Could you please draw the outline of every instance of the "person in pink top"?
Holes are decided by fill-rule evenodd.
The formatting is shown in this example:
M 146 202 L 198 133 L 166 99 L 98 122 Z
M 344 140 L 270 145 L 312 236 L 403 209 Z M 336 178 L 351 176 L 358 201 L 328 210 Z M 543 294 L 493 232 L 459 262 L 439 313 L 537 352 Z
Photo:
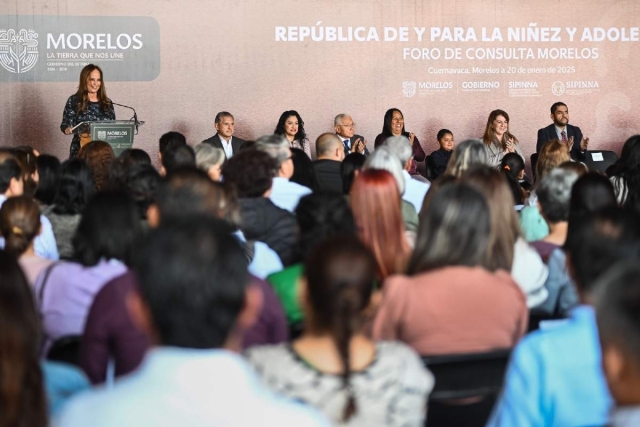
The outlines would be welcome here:
M 508 272 L 491 266 L 491 230 L 489 208 L 485 198 L 476 190 L 464 184 L 450 183 L 440 188 L 429 199 L 422 212 L 415 250 L 409 263 L 406 276 L 392 276 L 384 282 L 382 300 L 374 322 L 373 335 L 375 339 L 404 341 L 422 355 L 438 355 L 481 352 L 496 349 L 513 347 L 526 332 L 528 313 L 525 297 Z
M 38 275 L 54 261 L 38 256 L 35 252 L 34 245 L 35 239 L 41 232 L 40 210 L 36 201 L 25 195 L 9 198 L 0 209 L 0 234 L 5 240 L 5 250 L 19 259 L 19 264 L 32 287 Z

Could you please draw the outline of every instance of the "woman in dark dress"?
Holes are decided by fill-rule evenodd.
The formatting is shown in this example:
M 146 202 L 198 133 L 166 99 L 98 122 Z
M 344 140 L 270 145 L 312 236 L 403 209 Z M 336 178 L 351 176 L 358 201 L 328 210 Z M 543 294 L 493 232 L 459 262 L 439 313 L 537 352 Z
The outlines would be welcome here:
M 418 139 L 412 132 L 406 132 L 404 125 L 404 118 L 402 112 L 395 108 L 391 108 L 385 113 L 382 133 L 376 137 L 374 145 L 376 149 L 383 144 L 388 137 L 401 135 L 407 137 L 412 145 L 413 157 L 411 168 L 409 171 L 410 175 L 419 175 L 417 169 L 417 162 L 421 162 L 425 160 L 426 154 L 422 148 Z
M 114 108 L 111 100 L 107 97 L 106 90 L 103 80 L 103 74 L 101 68 L 93 64 L 89 64 L 81 70 L 78 88 L 77 92 L 68 98 L 67 102 L 64 109 L 62 121 L 60 127 L 61 131 L 67 135 L 74 133 L 70 148 L 70 158 L 75 157 L 80 148 L 80 137 L 78 129 L 72 130 L 77 124 L 86 121 L 95 121 L 116 120 Z

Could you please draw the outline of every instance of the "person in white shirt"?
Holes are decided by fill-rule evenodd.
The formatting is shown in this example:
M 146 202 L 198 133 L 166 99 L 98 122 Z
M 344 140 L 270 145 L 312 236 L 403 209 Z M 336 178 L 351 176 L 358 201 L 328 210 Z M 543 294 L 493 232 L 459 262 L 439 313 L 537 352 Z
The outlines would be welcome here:
M 157 229 L 153 230 L 136 255 L 133 265 L 139 280 L 139 291 L 129 297 L 128 304 L 132 317 L 140 327 L 152 337 L 156 347 L 149 352 L 138 370 L 119 381 L 110 389 L 95 389 L 79 396 L 68 404 L 57 423 L 61 427 L 87 426 L 100 427 L 152 426 L 161 427 L 247 426 L 252 425 L 287 426 L 330 426 L 315 410 L 270 393 L 261 383 L 257 375 L 239 354 L 243 332 L 256 321 L 262 302 L 262 294 L 256 287 L 250 286 L 244 253 L 225 222 L 207 217 L 193 217 L 163 221 Z
M 405 190 L 402 195 L 403 199 L 411 203 L 419 214 L 422 207 L 423 201 L 426 194 L 429 189 L 430 184 L 412 178 L 408 171 L 411 169 L 413 154 L 411 144 L 408 138 L 401 136 L 390 137 L 383 143 L 399 160 L 403 167 L 402 173 L 405 179 Z
M 288 142 L 282 135 L 267 135 L 259 138 L 256 142 L 256 149 L 265 152 L 275 159 L 278 165 L 271 189 L 270 200 L 277 206 L 290 212 L 294 212 L 301 197 L 311 193 L 312 190 L 302 185 L 289 181 L 294 172 L 294 167 L 291 150 Z

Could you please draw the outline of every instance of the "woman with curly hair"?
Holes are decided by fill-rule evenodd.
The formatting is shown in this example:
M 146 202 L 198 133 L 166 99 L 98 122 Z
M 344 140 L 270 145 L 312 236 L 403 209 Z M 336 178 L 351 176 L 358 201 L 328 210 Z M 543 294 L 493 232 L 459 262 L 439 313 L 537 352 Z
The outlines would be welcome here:
M 311 157 L 311 147 L 304 128 L 304 122 L 298 112 L 294 110 L 290 110 L 282 113 L 273 134 L 282 135 L 289 141 L 290 148 L 295 148 L 302 149 L 310 159 Z

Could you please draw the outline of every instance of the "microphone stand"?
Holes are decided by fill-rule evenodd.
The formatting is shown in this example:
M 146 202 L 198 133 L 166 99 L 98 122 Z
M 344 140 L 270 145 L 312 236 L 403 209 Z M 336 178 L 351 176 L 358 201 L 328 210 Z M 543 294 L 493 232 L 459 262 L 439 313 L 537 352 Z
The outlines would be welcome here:
M 114 105 L 120 106 L 126 108 L 127 108 L 133 111 L 134 114 L 132 118 L 135 124 L 136 131 L 136 135 L 138 134 L 138 130 L 139 124 L 141 124 L 142 123 L 138 121 L 136 110 L 132 107 L 121 104 L 120 104 L 113 102 L 111 103 Z

